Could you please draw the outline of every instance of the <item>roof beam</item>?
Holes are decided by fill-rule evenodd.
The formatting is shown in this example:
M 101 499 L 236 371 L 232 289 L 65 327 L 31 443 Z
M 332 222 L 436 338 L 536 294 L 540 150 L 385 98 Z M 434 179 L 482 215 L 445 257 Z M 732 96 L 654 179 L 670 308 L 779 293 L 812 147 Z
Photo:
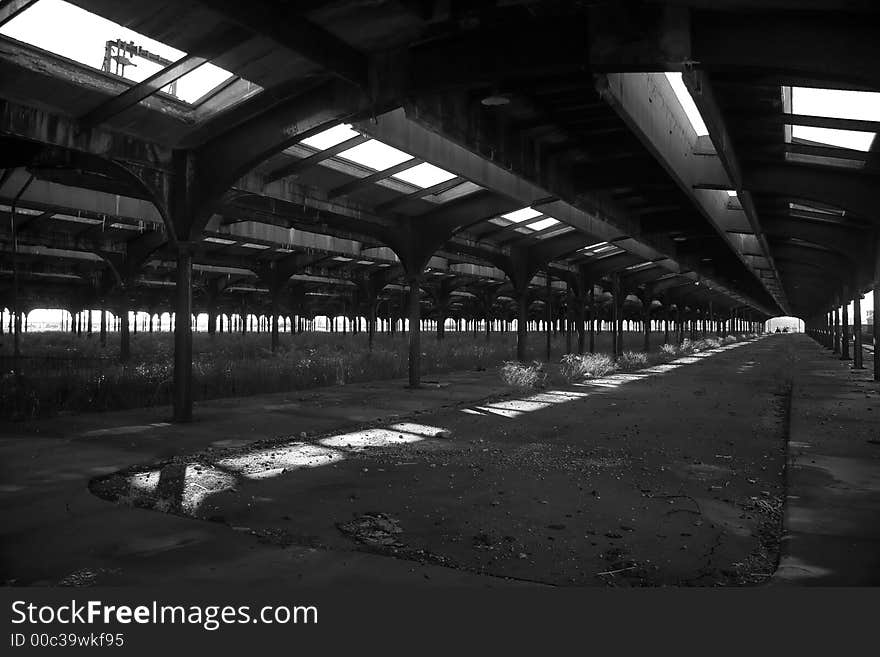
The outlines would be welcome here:
M 335 76 L 364 89 L 369 86 L 368 63 L 367 57 L 322 27 L 308 20 L 296 7 L 296 3 L 281 3 L 271 0 L 250 0 L 244 3 L 233 0 L 198 0 L 201 4 L 257 34 L 264 36 L 319 66 Z
M 729 123 L 735 123 L 744 130 L 750 130 L 766 126 L 796 125 L 801 126 L 843 130 L 871 132 L 880 132 L 880 121 L 875 121 L 819 116 L 792 114 L 780 112 L 768 113 L 728 113 Z
M 763 255 L 769 263 L 775 278 L 775 285 L 769 284 L 766 279 L 761 279 L 765 287 L 786 315 L 790 312 L 780 277 L 773 263 L 772 255 L 766 240 L 763 236 L 759 217 L 750 192 L 742 189 L 742 170 L 723 116 L 715 96 L 709 75 L 705 71 L 691 70 L 683 73 L 683 80 L 705 122 L 717 154 L 727 172 L 734 189 L 738 191 L 738 198 L 761 249 Z

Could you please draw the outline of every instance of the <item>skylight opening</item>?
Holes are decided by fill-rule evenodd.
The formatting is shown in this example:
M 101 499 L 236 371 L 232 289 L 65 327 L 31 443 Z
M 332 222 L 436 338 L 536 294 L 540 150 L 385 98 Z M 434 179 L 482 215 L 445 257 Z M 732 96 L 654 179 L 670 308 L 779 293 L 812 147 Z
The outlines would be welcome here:
M 866 152 L 870 149 L 876 133 L 870 132 L 856 131 L 793 125 L 791 134 L 794 139 L 804 140 L 841 148 Z
M 339 262 L 350 262 L 354 259 L 342 256 L 337 256 L 332 258 L 332 260 Z
M 339 124 L 310 137 L 302 140 L 300 143 L 320 151 L 330 148 L 355 137 L 359 136 L 358 132 L 354 130 L 350 124 Z
M 832 89 L 800 87 L 791 87 L 791 112 L 796 115 L 802 115 L 857 120 L 880 121 L 880 93 Z M 875 132 L 845 130 L 797 125 L 792 125 L 792 138 L 801 139 L 853 150 L 868 151 L 875 137 Z
M 245 248 L 253 249 L 258 250 L 265 250 L 271 248 L 269 245 L 253 243 L 244 243 L 240 245 Z
M 792 87 L 792 113 L 798 115 L 804 115 L 847 119 L 876 121 L 880 120 L 880 92 L 869 92 L 822 88 Z
M 235 244 L 237 240 L 231 240 L 223 238 L 213 237 L 206 237 L 202 240 L 205 242 L 219 244 L 224 245 L 228 245 Z
M 372 169 L 376 171 L 381 171 L 410 160 L 413 156 L 385 144 L 375 139 L 372 139 L 364 143 L 342 152 L 338 157 Z
M 99 70 L 104 70 L 136 83 L 142 81 L 185 56 L 184 52 L 138 33 L 62 0 L 40 0 L 0 27 L 0 34 L 29 44 Z M 218 86 L 231 78 L 233 74 L 210 63 L 206 63 L 161 90 L 189 103 L 193 103 Z M 108 43 L 119 41 L 133 45 L 132 49 L 123 49 Z
M 501 215 L 501 217 L 508 220 L 513 223 L 517 223 L 531 219 L 542 215 L 542 213 L 530 207 L 526 207 L 506 214 Z
M 453 179 L 456 175 L 426 162 L 394 175 L 392 177 L 424 189 Z
M 533 231 L 539 231 L 560 223 L 559 221 L 552 217 L 548 217 L 534 223 L 528 225 L 527 227 Z
M 737 191 L 735 190 L 726 190 L 727 195 L 730 197 L 736 197 L 737 195 Z
M 689 121 L 697 136 L 704 136 L 709 134 L 708 130 L 696 105 L 690 93 L 684 83 L 681 73 L 673 72 L 667 72 L 666 76 L 682 108 L 685 112 Z

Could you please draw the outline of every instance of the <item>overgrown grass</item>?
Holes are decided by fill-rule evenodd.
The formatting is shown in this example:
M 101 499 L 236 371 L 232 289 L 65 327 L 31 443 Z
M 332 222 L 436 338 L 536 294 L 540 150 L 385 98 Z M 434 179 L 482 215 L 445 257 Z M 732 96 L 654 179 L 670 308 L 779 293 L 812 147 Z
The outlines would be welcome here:
M 595 354 L 566 354 L 562 359 L 560 366 L 560 373 L 567 383 L 582 381 L 586 379 L 604 376 L 614 371 L 617 367 L 613 359 L 608 354 L 597 353 Z
M 528 364 L 515 361 L 506 361 L 501 367 L 500 372 L 502 380 L 506 385 L 521 389 L 533 389 L 542 387 L 547 379 L 547 374 L 542 363 L 538 361 L 534 361 Z
M 617 358 L 617 365 L 620 370 L 627 371 L 631 371 L 643 368 L 648 365 L 648 354 L 641 352 L 626 351 Z

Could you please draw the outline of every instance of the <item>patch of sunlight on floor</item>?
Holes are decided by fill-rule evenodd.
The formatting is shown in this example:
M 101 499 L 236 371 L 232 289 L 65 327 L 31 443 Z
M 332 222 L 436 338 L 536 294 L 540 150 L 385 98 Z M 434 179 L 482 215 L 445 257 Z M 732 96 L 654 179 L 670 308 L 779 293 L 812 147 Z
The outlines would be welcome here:
M 497 410 L 524 412 L 530 412 L 547 408 L 551 404 L 530 401 L 526 399 L 514 400 L 499 402 L 495 402 L 487 405 L 488 408 L 499 409 Z
M 277 476 L 287 471 L 301 468 L 322 466 L 342 459 L 344 456 L 336 450 L 308 443 L 297 442 L 249 452 L 242 455 L 223 459 L 216 461 L 216 465 L 233 471 L 249 479 L 263 479 Z
M 549 404 L 554 404 L 565 403 L 570 401 L 588 396 L 589 393 L 558 391 L 546 391 L 527 398 L 527 401 L 548 403 Z
M 478 406 L 477 409 L 486 413 L 508 418 L 515 418 L 522 414 L 521 412 L 493 408 L 486 406 Z
M 319 444 L 328 447 L 355 450 L 373 447 L 379 447 L 396 444 L 419 442 L 425 439 L 425 436 L 390 429 L 381 428 L 377 429 L 369 429 L 330 437 L 318 440 Z
M 129 488 L 134 492 L 150 493 L 154 492 L 159 482 L 160 475 L 159 471 L 151 471 L 149 472 L 137 473 L 128 477 Z
M 582 383 L 572 384 L 579 387 L 591 387 L 614 388 L 619 386 L 624 382 L 620 380 L 596 379 L 591 381 Z
M 442 428 L 415 423 L 398 423 L 390 426 L 390 429 L 397 431 L 421 436 L 430 438 L 437 437 L 442 433 L 448 431 Z
M 181 505 L 181 510 L 188 513 L 193 513 L 198 510 L 204 500 L 210 495 L 235 488 L 236 478 L 231 474 L 215 468 L 198 464 L 193 464 L 186 467 Z
M 676 369 L 682 365 L 675 364 L 661 364 L 642 370 L 645 372 L 653 374 L 660 374 Z

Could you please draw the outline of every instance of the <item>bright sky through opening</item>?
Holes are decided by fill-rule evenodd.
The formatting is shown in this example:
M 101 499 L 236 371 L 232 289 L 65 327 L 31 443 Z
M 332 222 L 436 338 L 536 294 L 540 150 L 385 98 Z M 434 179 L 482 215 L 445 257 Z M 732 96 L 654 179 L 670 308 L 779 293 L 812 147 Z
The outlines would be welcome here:
M 136 45 L 173 62 L 184 56 L 184 52 L 154 40 L 61 0 L 40 0 L 35 4 L 17 15 L 0 29 L 1 34 L 100 70 L 104 59 L 105 43 L 109 40 L 133 41 Z M 207 62 L 177 81 L 176 97 L 191 104 L 231 77 L 231 73 Z M 162 69 L 161 65 L 137 57 L 135 63 L 125 68 L 125 78 L 138 83 Z
M 880 93 L 818 88 L 792 87 L 792 114 L 857 120 L 880 121 Z M 868 151 L 876 134 L 872 132 L 844 130 L 794 125 L 792 129 L 792 137 L 859 151 Z
M 370 140 L 341 153 L 337 156 L 377 171 L 381 171 L 411 159 L 410 155 L 376 140 Z
M 524 221 L 540 216 L 542 213 L 530 207 L 526 207 L 500 216 L 514 223 L 518 223 Z
M 305 145 L 320 151 L 325 150 L 343 142 L 358 136 L 360 134 L 351 128 L 353 127 L 349 124 L 339 124 L 310 137 L 302 140 L 301 143 Z
M 703 136 L 709 134 L 701 115 L 683 81 L 681 73 L 666 72 L 666 76 L 669 81 L 697 136 Z

